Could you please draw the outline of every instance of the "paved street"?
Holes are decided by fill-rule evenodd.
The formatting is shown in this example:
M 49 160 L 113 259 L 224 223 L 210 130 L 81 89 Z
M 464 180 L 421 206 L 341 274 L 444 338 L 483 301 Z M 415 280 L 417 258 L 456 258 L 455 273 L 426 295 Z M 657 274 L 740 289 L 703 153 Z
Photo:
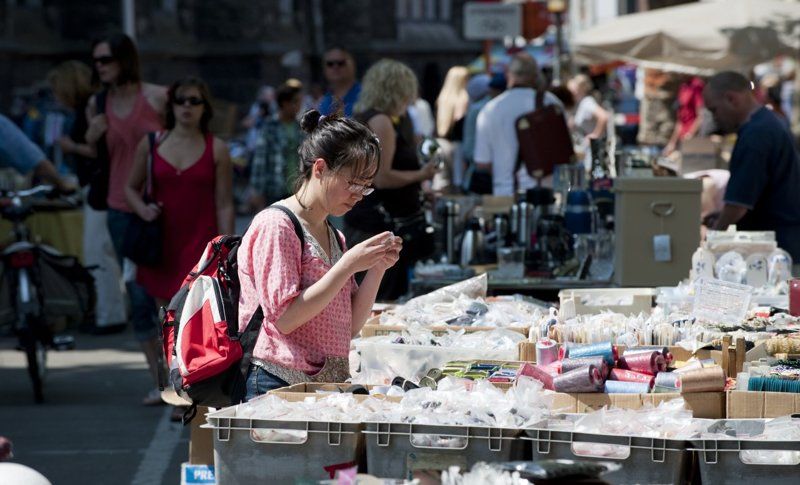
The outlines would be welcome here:
M 45 393 L 46 404 L 34 405 L 23 353 L 14 350 L 14 339 L 7 337 L 0 338 L 0 433 L 14 442 L 15 461 L 34 468 L 43 474 L 54 484 L 177 484 L 180 480 L 180 463 L 186 461 L 188 454 L 188 429 L 169 421 L 170 408 L 166 406 L 144 407 L 140 402 L 151 385 L 144 358 L 130 331 L 106 337 L 76 334 L 77 344 L 76 350 L 48 353 L 48 371 Z

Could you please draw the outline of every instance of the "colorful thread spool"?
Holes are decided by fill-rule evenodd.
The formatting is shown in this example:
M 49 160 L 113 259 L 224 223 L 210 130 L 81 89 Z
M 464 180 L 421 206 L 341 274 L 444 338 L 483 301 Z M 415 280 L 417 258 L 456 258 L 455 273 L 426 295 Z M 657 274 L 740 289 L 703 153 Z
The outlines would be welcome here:
M 634 382 L 647 384 L 649 388 L 653 386 L 655 379 L 653 375 L 646 374 L 624 369 L 615 368 L 610 371 L 610 379 L 625 382 Z
M 724 390 L 726 382 L 726 378 L 725 373 L 722 368 L 718 366 L 714 366 L 688 372 L 681 374 L 681 393 L 708 392 L 720 392 Z
M 643 353 L 655 351 L 659 352 L 665 359 L 668 365 L 674 360 L 674 356 L 669 350 L 669 348 L 664 346 L 637 346 L 625 350 L 623 355 L 631 355 L 637 353 Z
M 617 351 L 616 347 L 611 344 L 611 342 L 605 342 L 601 343 L 584 345 L 568 344 L 567 345 L 564 357 L 567 358 L 579 358 L 597 356 L 602 356 L 608 366 L 613 366 L 619 357 Z
M 603 387 L 603 381 L 599 369 L 592 365 L 587 367 L 576 369 L 558 376 L 553 379 L 553 389 L 558 392 L 571 393 L 585 393 L 598 392 Z
M 664 358 L 659 352 L 652 351 L 648 353 L 635 353 L 632 355 L 621 357 L 619 361 L 619 367 L 637 372 L 654 375 L 658 373 L 666 370 L 666 362 Z
M 755 391 L 780 392 L 796 393 L 800 393 L 800 381 L 791 379 L 784 379 L 773 377 L 750 377 L 748 381 L 748 391 Z
M 557 360 L 558 360 L 559 350 L 557 344 L 554 340 L 547 338 L 541 338 L 536 343 L 536 363 L 542 365 L 547 365 Z
M 561 361 L 561 373 L 565 373 L 576 369 L 593 365 L 600 369 L 601 375 L 606 377 L 607 373 L 607 366 L 605 360 L 602 356 L 593 356 L 595 357 L 573 358 L 568 358 Z
M 552 371 L 542 366 L 536 365 L 526 365 L 521 372 L 521 374 L 531 377 L 542 382 L 545 389 L 554 390 L 554 385 L 553 381 L 555 376 L 551 373 Z
M 661 372 L 656 375 L 653 390 L 654 393 L 671 393 L 680 392 L 681 384 L 681 375 L 675 372 Z
M 650 385 L 646 383 L 638 382 L 629 382 L 614 380 L 609 380 L 605 382 L 605 392 L 611 394 L 645 394 L 649 393 Z

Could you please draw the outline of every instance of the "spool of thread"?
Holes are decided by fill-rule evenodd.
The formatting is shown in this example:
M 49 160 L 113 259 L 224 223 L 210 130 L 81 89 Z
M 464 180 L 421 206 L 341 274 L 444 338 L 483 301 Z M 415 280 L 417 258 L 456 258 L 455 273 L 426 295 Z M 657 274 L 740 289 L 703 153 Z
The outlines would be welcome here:
M 659 352 L 652 351 L 648 353 L 635 353 L 631 355 L 621 357 L 619 361 L 619 367 L 637 372 L 653 375 L 666 370 L 666 362 L 664 358 Z
M 547 365 L 558 360 L 558 355 L 559 353 L 557 344 L 554 340 L 547 338 L 540 338 L 536 343 L 536 362 L 540 365 Z
M 681 375 L 675 372 L 661 372 L 656 375 L 653 390 L 654 393 L 669 393 L 680 392 L 681 384 Z
M 599 370 L 596 366 L 590 365 L 590 366 L 577 369 L 571 371 L 557 376 L 553 380 L 553 389 L 558 392 L 571 393 L 598 392 L 603 387 L 603 381 Z
M 604 342 L 602 343 L 583 345 L 568 344 L 565 353 L 564 358 L 578 358 L 598 356 L 602 356 L 608 366 L 613 366 L 618 358 L 617 349 L 609 342 Z
M 722 368 L 718 366 L 714 366 L 688 372 L 681 374 L 681 393 L 708 392 L 720 392 L 724 390 L 726 382 L 726 378 L 725 373 Z
M 646 374 L 624 369 L 615 368 L 610 371 L 610 379 L 626 382 L 635 382 L 648 384 L 648 388 L 653 386 L 655 379 L 653 375 Z
M 748 380 L 748 385 L 747 390 L 754 391 L 781 392 L 796 393 L 800 393 L 800 381 L 796 380 L 784 379 L 773 377 L 750 377 Z
M 545 389 L 554 390 L 554 375 L 545 367 L 537 365 L 526 365 L 522 373 L 523 374 L 538 380 L 542 383 Z
M 607 375 L 607 367 L 604 358 L 601 356 L 593 356 L 595 357 L 573 358 L 568 358 L 561 361 L 561 373 L 565 373 L 576 369 L 593 365 L 600 369 L 601 376 Z
M 627 382 L 615 380 L 609 380 L 605 382 L 605 392 L 611 394 L 645 394 L 649 393 L 650 385 L 646 383 L 638 382 Z
M 630 355 L 637 353 L 645 353 L 655 351 L 659 352 L 665 359 L 668 365 L 674 360 L 674 355 L 670 352 L 668 347 L 660 346 L 638 346 L 632 348 L 626 349 L 624 353 L 625 356 Z

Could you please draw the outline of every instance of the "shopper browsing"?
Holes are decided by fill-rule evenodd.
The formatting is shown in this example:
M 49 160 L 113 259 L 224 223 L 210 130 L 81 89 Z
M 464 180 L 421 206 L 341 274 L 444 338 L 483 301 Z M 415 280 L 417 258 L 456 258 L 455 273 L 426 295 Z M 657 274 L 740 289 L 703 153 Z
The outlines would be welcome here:
M 281 211 L 268 208 L 257 215 L 243 238 L 238 254 L 241 293 L 239 305 L 239 326 L 242 331 L 260 306 L 264 315 L 247 378 L 246 400 L 285 385 L 314 380 L 340 383 L 349 376 L 348 354 L 351 337 L 360 331 L 370 312 L 385 271 L 398 261 L 402 241 L 389 232 L 383 232 L 347 250 L 342 235 L 327 222 L 328 216 L 342 216 L 372 190 L 371 183 L 378 170 L 380 148 L 377 140 L 367 127 L 353 120 L 333 116 L 323 117 L 314 109 L 304 115 L 301 126 L 308 135 L 300 148 L 300 173 L 294 195 L 278 202 L 300 220 L 304 241 L 299 241 L 291 217 Z M 360 286 L 356 285 L 353 274 L 363 271 L 367 273 Z
M 774 112 L 760 104 L 755 98 L 750 81 L 740 74 L 733 72 L 722 72 L 712 77 L 707 83 L 703 95 L 706 107 L 713 115 L 717 128 L 724 132 L 737 134 L 737 140 L 730 159 L 730 176 L 724 196 L 724 206 L 715 226 L 717 230 L 724 230 L 733 223 L 741 230 L 764 230 L 775 231 L 778 246 L 789 252 L 795 262 L 800 260 L 800 162 L 790 133 Z

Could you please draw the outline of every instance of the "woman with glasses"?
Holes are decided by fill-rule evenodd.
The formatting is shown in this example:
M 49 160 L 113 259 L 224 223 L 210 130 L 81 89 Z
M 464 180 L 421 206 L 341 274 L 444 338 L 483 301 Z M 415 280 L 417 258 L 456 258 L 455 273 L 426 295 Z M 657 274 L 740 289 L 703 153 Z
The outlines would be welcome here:
M 234 215 L 232 195 L 232 170 L 230 157 L 226 144 L 209 130 L 209 123 L 213 115 L 208 87 L 201 79 L 188 77 L 174 83 L 168 91 L 166 131 L 154 133 L 152 147 L 150 135 L 144 137 L 138 145 L 133 167 L 125 189 L 128 204 L 137 215 L 146 221 L 160 220 L 163 240 L 152 242 L 163 246 L 159 266 L 140 266 L 137 271 L 137 280 L 156 301 L 159 307 L 165 305 L 179 289 L 184 278 L 190 272 L 209 241 L 219 234 L 231 234 L 234 230 Z M 148 201 L 141 195 L 149 182 Z
M 239 327 L 242 332 L 258 309 L 264 314 L 247 379 L 247 400 L 281 386 L 309 381 L 342 382 L 349 377 L 348 355 L 351 337 L 359 333 L 370 312 L 384 273 L 398 260 L 402 242 L 389 232 L 381 233 L 347 250 L 343 235 L 328 222 L 328 216 L 341 216 L 351 210 L 364 196 L 372 191 L 371 184 L 378 170 L 380 149 L 377 139 L 365 126 L 351 119 L 320 115 L 319 111 L 311 110 L 304 115 L 301 125 L 307 136 L 299 150 L 300 166 L 294 194 L 278 203 L 287 213 L 274 207 L 265 209 L 257 215 L 243 238 L 238 253 L 240 289 Z M 361 284 L 356 285 L 353 275 L 358 272 L 367 272 Z M 302 229 L 303 241 L 299 240 L 293 218 Z
M 103 84 L 104 89 L 90 99 L 87 108 L 88 127 L 85 138 L 101 169 L 97 171 L 105 180 L 93 176 L 87 199 L 92 207 L 99 210 L 107 208 L 107 224 L 119 264 L 124 266 L 121 251 L 132 210 L 127 201 L 125 189 L 139 141 L 148 133 L 162 129 L 164 122 L 164 108 L 167 96 L 165 87 L 143 82 L 141 78 L 138 51 L 133 41 L 125 34 L 115 34 L 95 41 L 92 46 L 93 68 L 93 81 Z M 154 301 L 132 278 L 126 277 L 126 288 L 130 299 L 131 321 L 135 335 L 143 350 L 155 385 L 143 400 L 143 405 L 157 405 L 162 403 L 158 389 L 159 346 L 157 336 L 157 314 Z M 126 264 L 128 270 L 122 272 L 129 272 L 133 265 Z M 107 187 L 107 193 L 100 187 Z M 108 165 L 106 171 L 101 167 Z
M 390 59 L 384 59 L 371 66 L 363 78 L 361 94 L 355 107 L 356 119 L 366 124 L 376 135 L 380 142 L 382 164 L 375 177 L 376 191 L 345 216 L 345 228 L 350 241 L 360 241 L 384 230 L 396 230 L 405 241 L 405 249 L 399 262 L 385 277 L 378 296 L 382 300 L 395 300 L 408 291 L 408 269 L 419 259 L 427 256 L 432 250 L 432 234 L 424 233 L 427 226 L 422 208 L 421 183 L 431 179 L 437 172 L 436 164 L 431 162 L 421 167 L 418 160 L 412 124 L 406 114 L 408 106 L 416 99 L 418 82 L 412 70 L 404 64 Z

